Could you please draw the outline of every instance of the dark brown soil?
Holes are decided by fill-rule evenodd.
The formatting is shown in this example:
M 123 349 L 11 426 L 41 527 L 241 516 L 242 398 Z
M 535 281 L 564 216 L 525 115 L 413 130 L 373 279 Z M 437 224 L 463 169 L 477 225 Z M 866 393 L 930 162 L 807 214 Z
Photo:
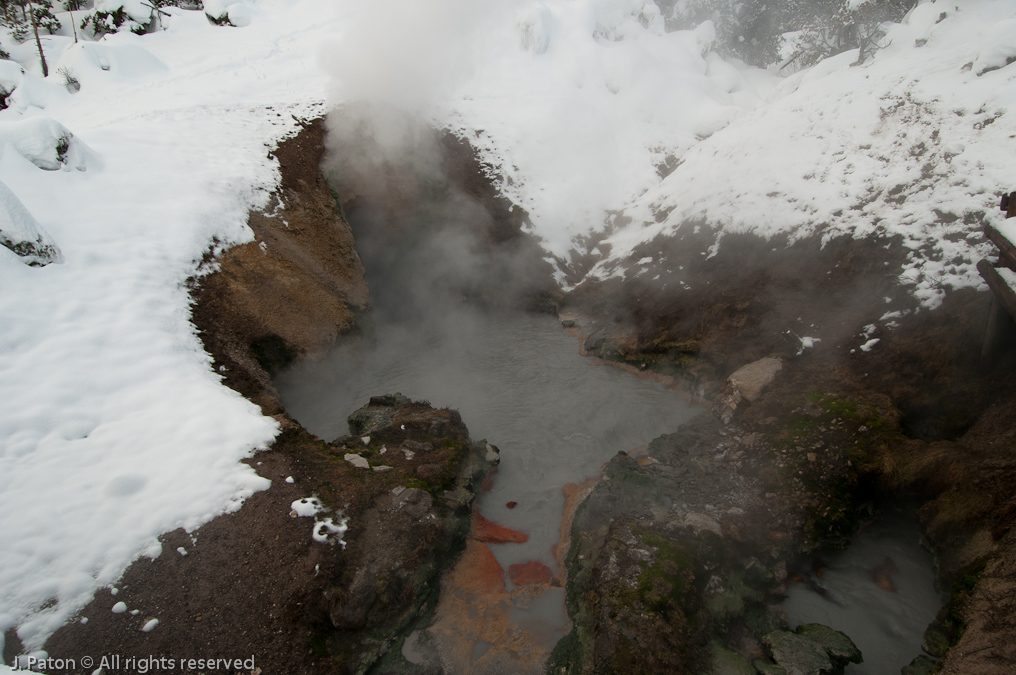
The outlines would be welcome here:
M 316 543 L 311 537 L 312 519 L 290 517 L 290 503 L 310 495 L 315 482 L 298 456 L 303 444 L 315 442 L 291 433 L 271 451 L 261 453 L 252 461 L 259 473 L 272 481 L 272 489 L 254 494 L 238 512 L 218 517 L 190 535 L 180 529 L 162 536 L 163 555 L 153 560 L 143 558 L 131 566 L 117 585 L 118 594 L 102 591 L 79 615 L 88 623 L 72 622 L 55 634 L 46 645 L 47 652 L 57 658 L 95 658 L 96 667 L 103 655 L 144 658 L 150 655 L 175 659 L 253 658 L 263 672 L 312 673 L 321 670 L 312 646 L 320 618 L 319 598 L 327 579 L 333 578 L 339 547 Z M 129 614 L 114 614 L 110 609 L 118 602 L 126 602 Z M 160 624 L 149 633 L 140 629 L 150 618 L 157 618 Z M 285 483 L 286 476 L 294 476 L 294 484 Z M 94 668 L 80 668 L 75 671 L 91 673 Z

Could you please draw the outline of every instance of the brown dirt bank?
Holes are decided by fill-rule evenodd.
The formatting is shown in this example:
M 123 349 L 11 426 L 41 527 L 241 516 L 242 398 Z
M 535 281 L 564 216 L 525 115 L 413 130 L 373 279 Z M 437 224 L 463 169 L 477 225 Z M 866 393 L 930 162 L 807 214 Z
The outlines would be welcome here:
M 1016 583 L 1011 527 L 1016 517 L 1016 498 L 1005 486 L 1016 480 L 1016 399 L 1010 394 L 1016 354 L 1012 348 L 984 363 L 980 357 L 989 310 L 989 293 L 971 290 L 948 291 L 937 310 L 919 309 L 895 275 L 907 253 L 895 239 L 833 240 L 822 248 L 817 241 L 765 241 L 751 235 L 725 236 L 715 256 L 705 255 L 715 238 L 704 226 L 696 234 L 690 224 L 671 239 L 660 239 L 635 252 L 624 276 L 601 282 L 585 281 L 564 299 L 561 309 L 581 316 L 587 351 L 636 368 L 683 378 L 698 396 L 715 397 L 732 371 L 763 356 L 781 357 L 784 368 L 758 401 L 740 401 L 727 439 L 715 436 L 717 449 L 733 443 L 750 472 L 734 471 L 766 497 L 754 512 L 766 522 L 723 524 L 722 538 L 730 543 L 727 555 L 743 555 L 746 532 L 766 532 L 780 556 L 845 539 L 861 519 L 865 506 L 886 498 L 916 502 L 923 526 L 939 558 L 939 579 L 955 595 L 929 634 L 928 651 L 940 657 L 950 641 L 958 641 L 942 662 L 942 673 L 1010 673 L 1016 661 L 1006 646 L 1016 642 L 1011 595 Z M 636 539 L 656 557 L 687 544 L 669 534 L 658 540 L 660 521 L 635 509 L 591 543 L 582 550 L 594 560 L 578 567 L 577 586 L 568 595 L 586 611 L 581 660 L 567 662 L 578 673 L 592 668 L 589 649 L 645 654 L 649 646 L 669 644 L 676 632 L 696 633 L 701 647 L 717 625 L 683 612 L 677 624 L 649 611 L 639 628 L 613 627 L 623 607 L 606 603 L 619 598 L 617 556 Z M 647 672 L 680 672 L 675 663 L 646 662 Z M 734 626 L 722 622 L 718 632 L 735 645 Z M 821 338 L 811 349 L 802 349 L 801 337 Z M 624 646 L 623 634 L 639 635 L 639 642 Z M 601 603 L 583 606 L 579 591 Z M 869 352 L 859 348 L 873 337 L 880 339 Z M 688 664 L 710 656 L 688 652 Z M 646 267 L 633 264 L 646 256 L 654 260 Z M 661 463 L 678 461 L 663 453 Z
M 79 672 L 92 672 L 104 655 L 172 658 L 179 673 L 182 659 L 254 658 L 258 670 L 272 673 L 363 672 L 388 649 L 391 642 L 435 603 L 438 576 L 464 546 L 471 504 L 493 456 L 489 447 L 471 442 L 458 414 L 395 397 L 379 397 L 361 412 L 359 434 L 325 444 L 286 415 L 271 384 L 271 374 L 297 356 L 323 350 L 339 336 L 358 329 L 358 319 L 369 309 L 368 292 L 352 232 L 319 168 L 324 151 L 324 124 L 313 121 L 274 151 L 282 169 L 281 187 L 269 212 L 249 215 L 256 241 L 226 250 L 205 261 L 206 274 L 194 280 L 192 319 L 225 384 L 258 404 L 284 428 L 271 448 L 248 461 L 273 486 L 251 497 L 238 512 L 218 517 L 193 533 L 177 530 L 162 536 L 163 555 L 134 562 L 117 585 L 117 595 L 102 590 L 75 621 L 58 631 L 44 646 L 53 658 L 76 658 Z M 317 519 L 291 514 L 291 502 L 316 495 L 335 524 L 346 520 L 345 547 L 333 535 L 328 543 L 313 540 Z M 347 453 L 358 453 L 382 471 L 359 468 L 344 459 Z M 110 610 L 117 601 L 125 602 L 130 612 L 115 614 Z M 151 617 L 160 619 L 151 633 L 139 630 Z M 84 668 L 81 657 L 95 657 L 95 667 Z M 400 453 L 403 442 L 415 452 Z

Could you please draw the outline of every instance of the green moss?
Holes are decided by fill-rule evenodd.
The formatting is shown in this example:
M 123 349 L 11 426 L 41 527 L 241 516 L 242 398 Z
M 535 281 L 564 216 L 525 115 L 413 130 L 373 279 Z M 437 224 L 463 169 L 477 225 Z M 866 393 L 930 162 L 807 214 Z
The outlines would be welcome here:
M 839 399 L 832 395 L 827 394 L 811 393 L 808 398 L 814 403 L 822 407 L 825 411 L 846 419 L 856 419 L 858 416 L 858 404 L 853 401 Z
M 698 602 L 698 595 L 694 586 L 696 575 L 694 560 L 690 554 L 675 542 L 651 532 L 645 531 L 639 537 L 646 545 L 656 549 L 656 556 L 651 563 L 640 563 L 643 569 L 638 578 L 636 590 L 637 595 L 647 608 L 654 612 L 663 613 L 679 608 L 686 610 L 693 609 Z

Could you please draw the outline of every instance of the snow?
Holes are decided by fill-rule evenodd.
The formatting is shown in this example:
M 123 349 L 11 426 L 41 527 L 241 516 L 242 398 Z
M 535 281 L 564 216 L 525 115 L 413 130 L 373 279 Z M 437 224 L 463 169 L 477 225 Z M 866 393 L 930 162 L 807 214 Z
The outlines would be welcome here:
M 85 45 L 57 35 L 46 41 L 52 74 L 43 81 L 33 52 L 11 50 L 21 67 L 2 64 L 0 77 L 17 85 L 12 96 L 24 102 L 0 112 L 5 146 L 0 161 L 0 179 L 62 253 L 63 264 L 31 269 L 6 248 L 0 248 L 0 425 L 0 510 L 13 515 L 0 521 L 0 634 L 12 627 L 32 651 L 101 589 L 115 582 L 134 558 L 160 554 L 159 534 L 181 527 L 191 531 L 221 513 L 238 509 L 245 498 L 269 483 L 240 461 L 273 441 L 279 425 L 220 382 L 190 323 L 186 283 L 215 236 L 225 245 L 252 239 L 245 225 L 247 210 L 264 205 L 279 176 L 276 163 L 266 159 L 266 149 L 298 128 L 292 116 L 315 116 L 326 94 L 327 77 L 316 65 L 319 42 L 336 31 L 336 14 L 315 1 L 264 2 L 275 13 L 269 21 L 253 11 L 251 25 L 241 30 L 211 26 L 202 13 L 170 8 L 164 31 L 142 37 L 122 32 Z M 49 142 L 71 130 L 67 159 L 55 168 L 86 169 L 43 171 L 29 160 L 54 160 Z M 71 66 L 83 86 L 77 95 L 68 93 L 54 63 Z M 13 201 L 4 197 L 1 204 L 9 215 Z
M 328 511 L 316 496 L 293 501 L 291 505 L 291 517 L 314 517 L 315 521 L 312 530 L 312 538 L 318 542 L 331 544 L 338 543 L 345 547 L 345 543 L 342 537 L 347 529 L 348 518 L 340 518 L 337 525 L 332 517 L 326 517 L 318 518 L 318 514 L 328 513 Z
M 622 208 L 633 221 L 604 239 L 612 252 L 592 272 L 600 278 L 624 272 L 625 260 L 639 243 L 676 232 L 685 222 L 700 221 L 710 225 L 719 243 L 724 233 L 747 232 L 768 239 L 783 233 L 792 241 L 805 237 L 899 237 L 913 256 L 897 271 L 901 281 L 926 308 L 938 306 L 946 288 L 983 287 L 974 265 L 988 251 L 978 235 L 981 225 L 999 220 L 995 195 L 1010 188 L 1010 159 L 1016 149 L 1005 115 L 1016 96 L 1016 73 L 1009 67 L 979 75 L 970 64 L 1016 45 L 1015 33 L 994 33 L 982 42 L 982 30 L 1016 15 L 1015 3 L 967 1 L 959 3 L 928 2 L 915 8 L 905 24 L 890 27 L 886 46 L 862 67 L 850 67 L 857 55 L 847 52 L 787 78 L 768 94 L 765 101 L 683 155 L 680 167 Z M 657 224 L 658 213 L 668 214 Z
M 341 519 L 339 523 L 335 523 L 332 518 L 329 517 L 316 521 L 313 531 L 312 536 L 315 541 L 332 545 L 338 543 L 344 548 L 346 543 L 342 538 L 347 529 L 347 519 Z
M 5 153 L 10 149 L 18 153 L 40 169 L 51 171 L 62 169 L 85 171 L 90 163 L 94 165 L 98 162 L 92 151 L 61 124 L 46 116 L 40 115 L 22 121 L 0 122 L 0 145 Z
M 140 630 L 143 632 L 151 632 L 154 628 L 158 626 L 159 622 L 158 618 L 153 618 L 148 621 L 144 624 Z
M 42 227 L 12 191 L 0 181 L 0 245 L 14 253 L 26 264 L 40 266 L 55 262 L 61 262 L 62 258 L 59 248 L 53 239 Z M 0 255 L 9 255 L 6 252 Z
M 300 517 L 314 516 L 324 508 L 320 501 L 317 497 L 311 497 L 294 501 L 291 505 L 291 511 Z
M 120 601 L 114 604 L 111 611 L 115 614 L 124 614 L 127 610 L 127 606 L 124 602 Z
M 976 234 L 983 223 L 1002 225 L 995 194 L 1015 188 L 1009 166 L 1016 151 L 1009 114 L 1016 100 L 1016 31 L 1016 0 L 926 1 L 888 31 L 886 46 L 859 68 L 850 52 L 784 78 L 712 54 L 713 24 L 667 34 L 658 10 L 643 0 L 433 0 L 256 0 L 220 4 L 233 27 L 212 26 L 203 12 L 167 7 L 158 31 L 142 36 L 122 32 L 75 43 L 68 30 L 44 39 L 52 74 L 43 79 L 33 44 L 11 45 L 12 62 L 0 62 L 0 84 L 12 90 L 0 126 L 0 232 L 57 244 L 62 263 L 32 268 L 6 247 L 0 247 L 0 508 L 9 515 L 0 524 L 0 636 L 11 627 L 32 651 L 103 588 L 113 585 L 133 559 L 160 554 L 159 534 L 181 527 L 191 531 L 270 484 L 241 461 L 273 441 L 279 425 L 222 384 L 189 321 L 188 283 L 209 247 L 252 241 L 245 214 L 266 205 L 279 169 L 266 151 L 329 106 L 366 99 L 454 129 L 475 144 L 504 195 L 529 212 L 532 230 L 552 256 L 564 261 L 585 237 L 602 236 L 607 254 L 591 272 L 600 278 L 623 273 L 636 246 L 693 222 L 716 237 L 710 252 L 721 250 L 725 233 L 750 232 L 764 238 L 898 237 L 912 254 L 894 274 L 925 307 L 933 308 L 950 288 L 983 287 L 973 265 L 990 250 Z M 346 521 L 315 512 L 314 539 L 341 543 Z M 139 22 L 151 13 L 137 0 L 101 0 L 96 8 L 121 6 Z M 80 92 L 70 94 L 62 69 L 80 82 Z
M 145 3 L 144 0 L 95 0 L 93 7 L 98 12 L 112 13 L 121 9 L 134 21 L 143 25 L 148 23 L 151 19 L 152 10 L 149 3 Z
M 995 270 L 1006 284 L 1016 293 L 1016 272 L 1005 267 L 996 267 Z
M 627 258 L 640 245 L 659 235 L 671 236 L 686 223 L 705 224 L 716 238 L 710 256 L 720 250 L 724 233 L 752 233 L 763 238 L 897 237 L 912 254 L 894 273 L 926 309 L 937 307 L 947 289 L 983 286 L 974 265 L 987 251 L 978 234 L 983 224 L 998 222 L 995 194 L 1011 188 L 1009 166 L 1016 147 L 1006 115 L 1016 99 L 1016 69 L 1005 64 L 1016 55 L 1016 2 L 976 0 L 922 2 L 899 25 L 888 25 L 883 47 L 858 68 L 850 51 L 784 78 L 723 60 L 708 50 L 715 30 L 707 22 L 694 31 L 664 33 L 639 2 L 548 1 L 511 4 L 515 13 L 455 24 L 461 44 L 455 50 L 470 52 L 471 70 L 454 72 L 434 84 L 432 98 L 413 97 L 409 104 L 466 135 L 478 147 L 505 195 L 529 212 L 534 231 L 550 254 L 566 260 L 572 248 L 584 253 L 583 238 L 597 235 L 609 252 L 590 273 L 597 278 L 622 275 L 633 265 Z M 399 35 L 365 30 L 376 50 L 386 52 L 394 83 L 415 74 L 411 49 L 400 50 Z M 345 67 L 335 65 L 336 95 L 376 95 L 369 88 L 350 86 Z M 427 32 L 438 46 L 446 37 L 439 26 Z

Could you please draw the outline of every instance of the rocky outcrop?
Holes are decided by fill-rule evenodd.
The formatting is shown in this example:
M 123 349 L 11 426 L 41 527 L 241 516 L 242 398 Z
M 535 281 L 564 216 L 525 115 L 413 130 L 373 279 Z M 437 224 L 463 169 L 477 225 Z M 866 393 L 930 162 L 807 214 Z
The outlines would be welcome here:
M 840 632 L 819 624 L 803 624 L 794 631 L 782 629 L 771 632 L 763 637 L 763 642 L 774 663 L 788 673 L 801 673 L 801 675 L 842 675 L 844 667 L 849 663 L 861 663 L 863 659 L 861 653 L 849 638 Z
M 1011 530 L 1016 520 L 1016 500 L 1005 486 L 1016 480 L 1016 465 L 1011 454 L 1016 407 L 1010 384 L 1016 370 L 1016 349 L 1003 350 L 989 362 L 980 358 L 991 295 L 971 289 L 949 290 L 936 310 L 920 308 L 894 274 L 908 253 L 898 240 L 867 237 L 863 239 L 764 241 L 750 234 L 729 235 L 717 242 L 706 223 L 688 223 L 672 237 L 645 243 L 628 261 L 627 271 L 602 280 L 586 279 L 564 298 L 562 317 L 584 342 L 583 351 L 637 372 L 674 378 L 699 397 L 712 401 L 720 420 L 734 425 L 727 433 L 743 439 L 757 434 L 763 448 L 757 475 L 774 501 L 800 499 L 794 527 L 773 529 L 773 544 L 799 550 L 846 542 L 863 515 L 862 505 L 884 499 L 917 503 L 923 530 L 937 555 L 939 582 L 952 596 L 926 635 L 925 648 L 948 673 L 1001 673 L 1016 659 L 1005 647 L 1016 643 L 1009 593 L 1016 578 Z M 749 400 L 727 374 L 771 356 L 782 361 L 782 369 L 755 400 Z M 927 666 L 927 661 L 914 661 L 913 673 Z M 710 521 L 696 518 L 699 528 L 712 528 Z M 797 485 L 784 491 L 779 482 Z
M 262 406 L 268 415 L 281 412 L 270 377 L 299 355 L 323 351 L 341 335 L 355 329 L 369 307 L 369 294 L 352 232 L 319 168 L 324 154 L 324 123 L 319 120 L 307 124 L 299 134 L 282 142 L 273 154 L 280 161 L 282 182 L 268 210 L 251 213 L 248 223 L 254 234 L 254 242 L 211 252 L 203 268 L 209 272 L 193 280 L 193 318 L 208 352 L 215 358 L 214 369 L 223 376 L 225 383 Z
M 331 626 L 321 628 L 321 638 L 338 672 L 365 672 L 394 647 L 399 647 L 409 628 L 429 614 L 436 604 L 440 573 L 462 552 L 470 526 L 471 505 L 491 466 L 497 462 L 497 453 L 489 444 L 471 442 L 457 412 L 438 410 L 396 394 L 371 398 L 371 403 L 350 415 L 351 436 L 335 441 L 336 453 L 353 448 L 369 463 L 368 470 L 360 469 L 366 494 L 358 498 L 368 504 L 358 517 L 350 518 L 349 543 L 341 566 L 323 593 Z M 341 490 L 341 499 L 348 499 L 355 490 L 346 480 Z M 367 436 L 362 436 L 364 418 L 372 420 Z M 429 467 L 424 481 L 420 468 Z
M 719 410 L 737 413 L 734 426 L 705 412 L 673 434 L 660 437 L 641 450 L 617 455 L 604 468 L 603 477 L 574 514 L 568 558 L 568 607 L 576 627 L 555 652 L 554 664 L 576 673 L 618 672 L 628 664 L 644 673 L 765 672 L 836 673 L 855 655 L 846 637 L 824 628 L 789 632 L 777 604 L 789 585 L 788 563 L 820 546 L 847 541 L 862 517 L 864 502 L 857 488 L 866 470 L 861 457 L 902 441 L 899 416 L 885 398 L 845 397 L 802 392 L 799 383 L 775 377 L 779 363 L 765 360 L 731 376 L 727 389 L 743 386 L 752 401 L 747 407 Z

